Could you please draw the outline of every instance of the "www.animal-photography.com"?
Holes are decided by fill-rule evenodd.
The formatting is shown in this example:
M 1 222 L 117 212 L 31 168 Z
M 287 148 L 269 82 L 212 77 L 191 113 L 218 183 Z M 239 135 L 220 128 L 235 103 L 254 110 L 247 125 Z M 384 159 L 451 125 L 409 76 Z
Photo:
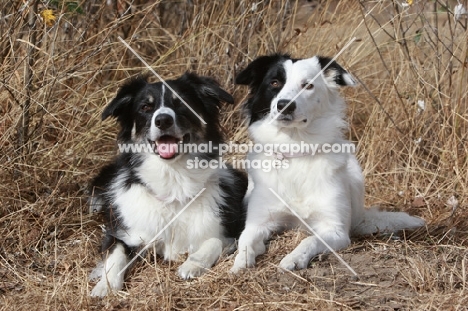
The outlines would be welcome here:
M 272 1 L 130 0 L 83 1 L 77 0 L 13 0 L 0 2 L 0 237 L 0 310 L 464 310 L 468 302 L 467 295 L 468 95 L 468 0 L 430 1 L 366 1 L 276 0 Z

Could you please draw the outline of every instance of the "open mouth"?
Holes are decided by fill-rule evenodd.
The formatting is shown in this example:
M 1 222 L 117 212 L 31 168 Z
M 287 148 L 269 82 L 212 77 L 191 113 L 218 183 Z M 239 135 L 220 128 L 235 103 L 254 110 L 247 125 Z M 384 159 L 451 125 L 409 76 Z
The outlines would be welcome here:
M 149 141 L 152 143 L 155 154 L 159 154 L 160 157 L 167 160 L 172 159 L 179 155 L 184 143 L 188 143 L 190 140 L 190 134 L 186 134 L 181 138 L 169 135 L 163 135 L 155 141 Z

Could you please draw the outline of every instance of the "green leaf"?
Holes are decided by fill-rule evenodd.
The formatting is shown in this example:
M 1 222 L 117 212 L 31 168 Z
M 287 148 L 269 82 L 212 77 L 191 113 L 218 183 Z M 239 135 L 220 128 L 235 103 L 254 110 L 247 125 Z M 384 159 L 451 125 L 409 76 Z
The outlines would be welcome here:
M 82 8 L 80 7 L 79 3 L 74 1 L 69 1 L 71 2 L 66 2 L 65 5 L 68 11 L 72 13 L 84 14 L 84 12 Z
M 413 39 L 416 44 L 420 42 L 423 31 L 421 28 L 417 30 L 416 33 L 416 34 Z

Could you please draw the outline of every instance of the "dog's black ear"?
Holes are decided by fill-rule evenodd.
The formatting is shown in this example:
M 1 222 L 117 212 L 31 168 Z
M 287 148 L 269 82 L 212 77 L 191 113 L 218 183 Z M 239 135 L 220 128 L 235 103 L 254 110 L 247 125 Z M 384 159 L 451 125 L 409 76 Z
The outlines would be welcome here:
M 262 81 L 264 76 L 267 72 L 268 68 L 273 64 L 276 63 L 282 59 L 290 59 L 290 55 L 274 54 L 275 55 L 262 56 L 257 58 L 253 61 L 243 70 L 236 76 L 235 83 L 242 85 L 249 85 L 258 84 Z
M 230 104 L 234 104 L 234 99 L 231 94 L 230 94 L 224 90 L 213 80 L 211 81 L 213 82 L 203 85 L 203 86 L 201 90 L 207 96 L 213 97 L 222 102 Z
M 223 102 L 230 104 L 234 104 L 234 98 L 228 92 L 221 88 L 218 82 L 211 77 L 201 76 L 195 75 L 197 74 L 186 72 L 182 78 L 189 80 L 193 84 L 197 86 L 195 89 L 198 91 L 201 96 L 208 97 L 215 100 L 218 105 Z
M 219 84 L 214 80 L 210 78 L 206 77 L 201 77 L 204 82 L 204 83 L 201 88 L 202 93 L 207 96 L 212 97 L 216 99 L 221 102 L 224 102 L 230 104 L 234 104 L 234 99 L 231 94 L 230 94 L 219 86 Z
M 114 117 L 118 117 L 126 112 L 126 109 L 125 109 L 135 96 L 141 89 L 147 85 L 147 76 L 138 76 L 132 79 L 127 83 L 120 88 L 116 96 L 105 108 L 102 114 L 102 120 L 104 120 L 111 116 Z
M 327 57 L 317 56 L 320 65 L 323 71 L 323 74 L 328 85 L 333 87 L 346 86 L 355 86 L 358 84 L 351 75 L 335 61 Z

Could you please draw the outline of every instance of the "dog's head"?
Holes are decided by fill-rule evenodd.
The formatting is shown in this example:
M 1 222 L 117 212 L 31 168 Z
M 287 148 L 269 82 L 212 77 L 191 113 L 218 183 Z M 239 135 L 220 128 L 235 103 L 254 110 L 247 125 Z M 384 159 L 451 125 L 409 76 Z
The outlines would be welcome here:
M 128 143 L 150 143 L 159 156 L 164 159 L 174 159 L 180 152 L 179 143 L 186 143 L 199 144 L 211 141 L 215 144 L 220 142 L 222 138 L 219 128 L 219 110 L 221 102 L 234 103 L 232 96 L 222 89 L 216 81 L 208 77 L 204 77 L 191 73 L 186 73 L 177 79 L 166 81 L 167 85 L 161 82 L 155 83 L 148 83 L 146 77 L 138 77 L 121 87 L 116 96 L 103 111 L 102 116 L 103 120 L 111 116 L 116 118 L 122 127 L 119 136 L 119 140 Z
M 250 86 L 250 96 L 244 106 L 246 112 L 250 120 L 250 124 L 263 120 L 274 122 L 276 126 L 290 128 L 306 128 L 315 118 L 324 114 L 334 104 L 331 96 L 336 95 L 336 89 L 341 86 L 353 86 L 357 84 L 350 74 L 337 63 L 329 58 L 318 56 L 306 59 L 294 59 L 287 55 L 276 54 L 268 56 L 261 56 L 249 64 L 236 78 L 236 83 Z

